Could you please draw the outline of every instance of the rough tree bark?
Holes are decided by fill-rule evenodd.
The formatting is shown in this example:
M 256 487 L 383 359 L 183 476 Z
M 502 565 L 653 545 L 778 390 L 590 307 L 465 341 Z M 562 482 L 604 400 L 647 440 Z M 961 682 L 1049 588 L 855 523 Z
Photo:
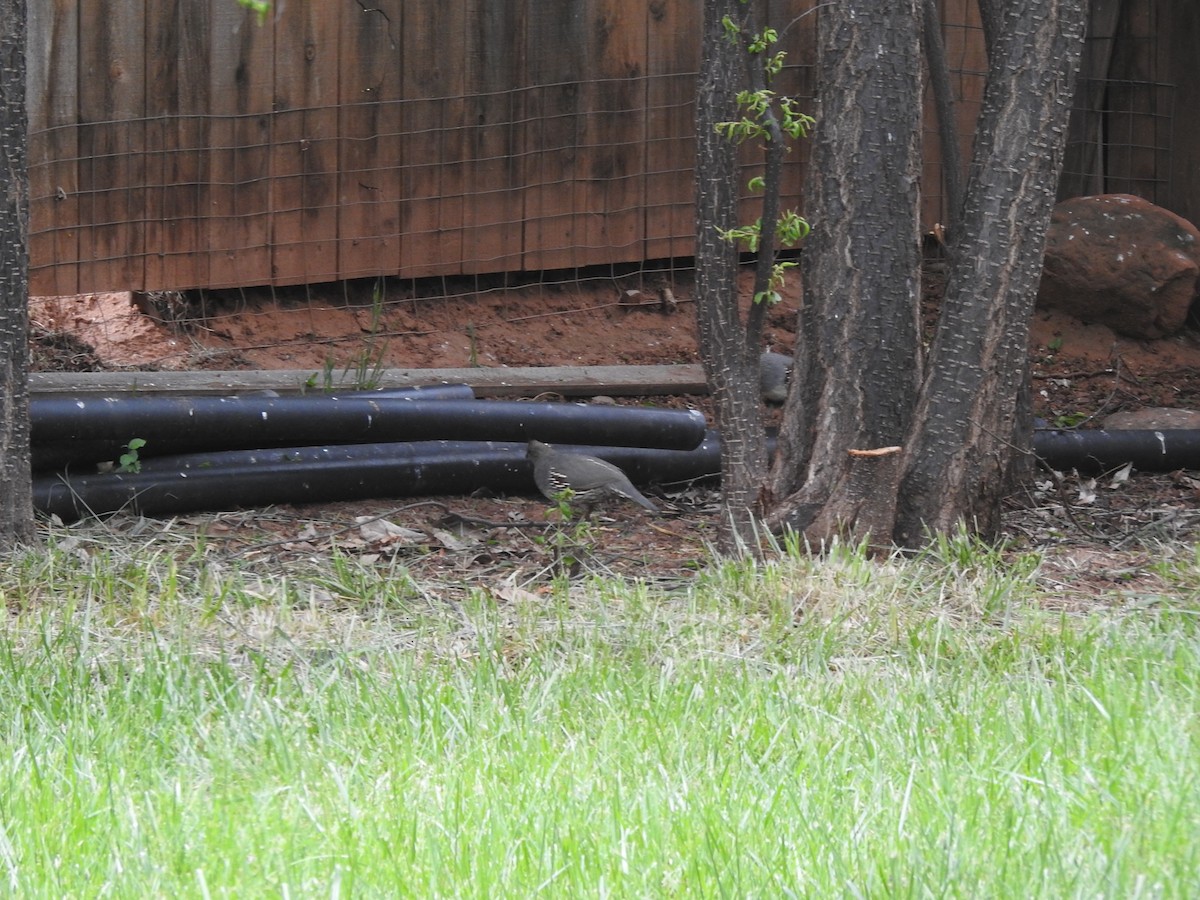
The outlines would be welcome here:
M 757 373 L 764 314 L 762 305 L 751 305 L 744 319 L 737 291 L 738 248 L 719 234 L 737 226 L 737 147 L 716 132 L 716 123 L 737 120 L 736 92 L 744 70 L 741 48 L 727 37 L 721 23 L 724 16 L 740 19 L 738 0 L 704 0 L 702 58 L 696 105 L 696 296 L 700 352 L 713 400 L 716 424 L 721 434 L 722 516 L 718 533 L 718 549 L 727 553 L 756 552 L 756 511 L 762 474 L 766 469 L 766 448 Z
M 27 125 L 25 99 L 26 61 L 25 53 L 26 11 L 25 0 L 0 0 L 0 548 L 30 542 L 34 536 L 31 480 L 28 399 L 28 241 Z
M 895 497 L 896 456 L 862 459 L 847 455 L 851 449 L 871 450 L 900 444 L 907 432 L 919 382 L 920 354 L 918 307 L 920 286 L 919 205 L 921 98 L 920 32 L 922 13 L 918 0 L 844 0 L 822 10 L 819 28 L 819 103 L 804 200 L 816 223 L 802 254 L 803 303 L 792 378 L 798 379 L 785 406 L 777 457 L 768 485 L 773 502 L 769 525 L 799 531 L 817 545 L 844 528 L 856 536 L 891 534 L 889 498 Z
M 1065 141 L 1067 119 L 1085 23 L 1085 0 L 980 0 L 988 38 L 988 80 L 938 327 L 924 369 L 917 356 L 916 193 L 910 182 L 916 162 L 909 117 L 919 106 L 919 85 L 912 74 L 919 6 L 914 0 L 846 0 L 825 11 L 821 29 L 821 102 L 807 205 L 820 225 L 806 245 L 799 356 L 794 376 L 804 380 L 790 396 L 770 486 L 776 499 L 768 523 L 801 531 L 814 543 L 838 534 L 912 547 L 961 523 L 987 536 L 998 528 L 1000 505 L 1029 434 L 1020 421 L 1019 398 L 1026 380 L 1028 330 Z M 900 451 L 876 457 L 854 455 L 895 443 Z M 884 47 L 886 59 L 871 60 Z
M 926 529 L 942 533 L 961 521 L 986 536 L 999 528 L 1000 502 L 1010 487 L 1010 471 L 1030 444 L 1028 429 L 1019 427 L 1019 396 L 1028 376 L 1028 333 L 1041 271 L 1045 240 L 1064 154 L 1070 107 L 1086 23 L 1086 0 L 994 0 L 981 4 L 990 20 L 989 71 L 962 218 L 929 365 L 914 418 L 914 429 L 906 441 L 894 538 L 901 546 L 915 546 L 924 539 Z

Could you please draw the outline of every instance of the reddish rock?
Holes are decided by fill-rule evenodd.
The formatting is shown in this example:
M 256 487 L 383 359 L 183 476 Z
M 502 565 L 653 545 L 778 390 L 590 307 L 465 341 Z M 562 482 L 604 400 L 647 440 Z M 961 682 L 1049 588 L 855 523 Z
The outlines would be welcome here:
M 1058 309 L 1084 321 L 1107 325 L 1118 333 L 1135 338 L 1157 339 L 1181 330 L 1197 292 L 1200 269 L 1200 231 L 1187 220 L 1133 195 L 1112 194 L 1068 199 L 1055 207 L 1047 237 L 1044 270 L 1038 297 L 1039 307 Z
M 1131 411 L 1122 411 L 1114 413 L 1104 419 L 1103 428 L 1111 430 L 1177 430 L 1184 429 L 1191 430 L 1200 429 L 1200 412 L 1186 409 L 1150 407 Z

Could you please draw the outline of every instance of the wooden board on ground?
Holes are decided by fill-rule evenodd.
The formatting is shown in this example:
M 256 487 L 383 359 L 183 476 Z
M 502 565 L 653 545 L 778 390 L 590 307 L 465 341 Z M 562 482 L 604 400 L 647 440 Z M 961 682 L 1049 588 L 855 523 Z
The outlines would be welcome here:
M 387 389 L 444 384 L 469 384 L 479 397 L 529 397 L 548 392 L 569 396 L 633 396 L 703 394 L 708 392 L 701 365 L 674 365 L 428 369 L 387 369 L 380 373 L 376 386 Z M 35 373 L 30 375 L 30 390 L 35 394 L 122 393 L 167 394 L 227 394 L 264 390 L 284 392 L 319 391 L 324 387 L 321 374 L 307 370 L 260 370 L 250 371 Z M 353 390 L 350 377 L 334 373 L 333 390 Z

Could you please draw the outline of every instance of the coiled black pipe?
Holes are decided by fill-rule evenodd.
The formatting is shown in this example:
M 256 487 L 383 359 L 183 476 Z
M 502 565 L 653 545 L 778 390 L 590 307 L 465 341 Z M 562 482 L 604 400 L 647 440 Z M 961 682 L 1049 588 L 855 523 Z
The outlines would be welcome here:
M 57 440 L 34 440 L 31 450 L 33 472 L 64 469 L 75 465 L 114 462 L 119 459 L 131 437 L 147 438 L 143 435 L 112 435 L 105 438 L 90 440 L 73 439 Z M 352 399 L 397 400 L 418 401 L 439 400 L 446 401 L 475 399 L 474 390 L 467 384 L 444 384 L 383 390 L 342 392 L 333 395 L 317 394 L 311 396 L 324 402 Z M 139 451 L 139 456 L 152 456 L 158 453 L 186 452 L 190 447 L 172 447 L 170 441 L 156 441 Z M 275 391 L 256 391 L 227 398 L 261 406 L 265 400 L 280 397 Z M 45 406 L 46 398 L 36 397 L 31 400 L 31 423 L 43 421 L 46 409 L 55 409 L 57 405 Z M 69 402 L 80 400 L 93 401 L 104 399 L 102 393 L 55 398 Z M 146 397 L 131 397 L 130 400 L 140 400 Z M 159 433 L 162 429 L 156 427 L 152 433 Z
M 692 449 L 704 439 L 705 419 L 700 411 L 598 406 L 585 404 L 469 400 L 408 402 L 408 398 L 350 397 L 136 397 L 132 398 L 42 397 L 31 402 L 31 429 L 35 455 L 57 453 L 56 462 L 69 450 L 69 442 L 91 442 L 88 459 L 114 459 L 131 437 L 146 440 L 139 457 L 252 447 L 261 448 L 302 445 L 435 440 L 477 441 L 492 440 L 523 441 L 533 436 L 552 442 L 585 442 L 594 444 Z
M 34 505 L 39 511 L 68 520 L 125 509 L 151 515 L 263 505 L 438 494 L 467 494 L 479 489 L 534 492 L 524 443 L 481 441 L 423 441 L 196 453 L 143 460 L 141 472 L 40 476 L 34 478 Z M 1051 467 L 1097 473 L 1131 462 L 1144 472 L 1200 467 L 1200 431 L 1036 431 L 1033 450 Z M 667 483 L 716 476 L 720 468 L 719 437 L 710 430 L 694 450 L 678 450 L 558 444 L 561 448 L 600 456 L 621 467 L 635 483 Z
M 1075 469 L 1092 474 L 1117 468 L 1127 463 L 1142 471 L 1172 471 L 1178 469 L 1200 469 L 1200 431 L 1192 429 L 1160 430 L 1042 430 L 1034 432 L 1033 447 L 1038 457 L 1055 470 Z
M 86 475 L 43 475 L 34 478 L 34 504 L 37 511 L 69 521 L 91 514 L 111 513 L 123 509 L 148 516 L 274 504 L 447 494 L 464 495 L 482 488 L 505 492 L 536 492 L 523 443 L 427 441 L 233 451 L 146 459 L 137 473 L 110 472 Z M 712 431 L 694 450 L 678 450 L 558 445 L 564 449 L 600 456 L 623 468 L 635 482 L 675 482 L 709 476 L 719 471 L 719 442 Z

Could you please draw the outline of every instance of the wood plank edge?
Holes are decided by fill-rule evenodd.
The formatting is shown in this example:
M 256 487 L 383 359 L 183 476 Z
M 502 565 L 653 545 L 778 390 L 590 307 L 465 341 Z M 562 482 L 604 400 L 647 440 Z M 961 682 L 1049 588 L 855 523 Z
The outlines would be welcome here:
M 638 396 L 707 394 L 702 367 L 696 364 L 673 365 L 422 369 L 386 369 L 377 374 L 374 386 L 387 389 L 440 384 L 469 384 L 479 397 L 509 397 L 553 393 L 569 396 Z M 324 390 L 323 374 L 309 370 L 257 370 L 251 371 L 49 373 L 30 373 L 29 382 L 31 394 L 124 393 L 163 394 L 226 394 L 269 389 L 284 393 Z M 338 373 L 332 375 L 332 390 L 354 390 L 352 373 Z

